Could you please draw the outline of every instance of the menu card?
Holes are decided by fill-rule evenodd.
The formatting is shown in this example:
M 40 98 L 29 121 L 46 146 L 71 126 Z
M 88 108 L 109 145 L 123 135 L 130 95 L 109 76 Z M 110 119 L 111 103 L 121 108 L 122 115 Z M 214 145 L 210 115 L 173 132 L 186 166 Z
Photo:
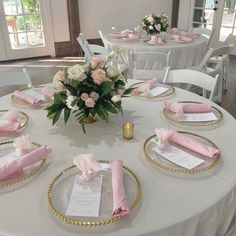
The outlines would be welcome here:
M 204 162 L 206 162 L 205 161 L 190 154 L 172 145 L 168 145 L 168 147 L 164 149 L 159 149 L 158 147 L 154 147 L 153 150 L 155 152 L 175 164 L 190 170 L 198 166 Z
M 202 122 L 213 121 L 217 120 L 217 119 L 216 115 L 212 112 L 207 112 L 209 113 L 187 113 L 183 114 L 183 116 L 177 119 L 180 121 L 193 122 Z
M 156 96 L 160 95 L 169 90 L 169 88 L 160 86 L 156 86 L 155 88 L 151 89 L 149 94 L 152 96 Z
M 44 95 L 43 95 L 40 93 L 34 90 L 30 89 L 31 90 L 25 90 L 23 93 L 26 95 L 30 96 L 39 100 L 45 101 Z
M 97 176 L 93 177 L 90 181 L 81 183 L 79 175 L 76 175 L 71 195 L 69 203 L 66 211 L 66 215 L 73 216 L 95 217 L 99 217 L 100 201 L 101 197 L 102 181 L 102 176 Z

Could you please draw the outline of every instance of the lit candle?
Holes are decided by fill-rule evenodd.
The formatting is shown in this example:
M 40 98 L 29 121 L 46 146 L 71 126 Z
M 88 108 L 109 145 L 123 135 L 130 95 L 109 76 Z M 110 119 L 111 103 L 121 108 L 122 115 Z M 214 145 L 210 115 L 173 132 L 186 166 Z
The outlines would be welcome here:
M 130 122 L 127 122 L 123 124 L 123 138 L 128 139 L 132 139 L 134 135 L 134 124 Z

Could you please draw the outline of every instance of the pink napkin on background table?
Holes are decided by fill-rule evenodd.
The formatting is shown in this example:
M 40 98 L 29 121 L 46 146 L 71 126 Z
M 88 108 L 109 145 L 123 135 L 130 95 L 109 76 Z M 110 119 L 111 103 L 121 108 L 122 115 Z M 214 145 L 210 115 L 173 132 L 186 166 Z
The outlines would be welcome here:
M 178 103 L 164 102 L 164 108 L 173 112 L 176 113 L 176 117 L 179 118 L 185 113 L 198 113 L 211 112 L 212 110 L 211 105 L 207 104 L 189 103 Z
M 13 95 L 22 100 L 30 104 L 35 105 L 44 103 L 46 101 L 38 99 L 29 95 L 25 94 L 22 92 L 18 90 L 16 90 L 13 94 Z
M 120 39 L 123 41 L 125 41 L 130 42 L 139 40 L 139 35 L 135 34 L 129 34 L 125 37 Z
M 136 85 L 135 84 L 135 88 L 132 92 L 133 95 L 139 95 L 137 94 L 144 93 L 142 94 L 147 95 L 150 91 L 151 89 L 155 88 L 158 84 L 158 79 L 151 79 L 153 80 L 148 80 L 143 83 Z
M 219 150 L 215 148 L 209 146 L 205 144 L 203 144 L 191 138 L 186 135 L 179 133 L 174 130 L 163 128 L 159 128 L 161 129 L 155 129 L 156 135 L 159 141 L 159 145 L 158 143 L 159 148 L 165 148 L 165 144 L 169 141 L 175 143 L 188 149 L 198 153 L 202 155 L 207 157 L 214 158 L 218 156 L 219 154 Z
M 113 203 L 113 207 L 112 216 L 114 217 L 124 215 L 129 213 L 129 210 L 127 202 L 127 197 L 124 184 L 123 163 L 121 160 L 112 160 L 114 161 L 110 161 L 112 172 L 112 187 Z
M 127 36 L 127 34 L 125 33 L 121 34 L 123 33 L 117 33 L 119 32 L 115 33 L 108 33 L 108 36 L 111 37 L 119 39 L 122 38 L 126 38 Z
M 25 167 L 33 164 L 46 158 L 46 157 L 51 151 L 52 150 L 45 145 L 44 145 L 20 157 L 18 157 L 9 163 L 5 165 L 0 165 L 0 180 L 5 179 L 12 176 L 12 174 L 16 173 L 20 171 Z M 13 154 L 11 155 L 16 155 L 14 154 Z

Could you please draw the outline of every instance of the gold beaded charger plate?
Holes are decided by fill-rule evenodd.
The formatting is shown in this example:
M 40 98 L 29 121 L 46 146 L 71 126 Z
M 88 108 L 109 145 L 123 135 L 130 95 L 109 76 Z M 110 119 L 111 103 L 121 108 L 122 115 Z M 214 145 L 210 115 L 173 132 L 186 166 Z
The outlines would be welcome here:
M 150 94 L 145 95 L 141 93 L 139 94 L 135 94 L 135 95 L 131 93 L 131 96 L 138 98 L 145 99 L 165 99 L 165 98 L 170 96 L 174 94 L 175 92 L 175 88 L 166 84 L 158 83 L 160 84 L 156 85 L 164 88 L 168 88 L 169 89 L 159 95 L 154 96 Z M 139 82 L 137 83 L 136 83 L 130 86 L 130 88 L 135 89 L 137 86 L 138 85 L 142 84 L 144 82 Z
M 0 180 L 0 189 L 5 189 L 5 188 L 10 186 L 19 184 L 19 183 L 23 182 L 37 174 L 41 169 L 44 165 L 46 161 L 46 159 L 44 159 L 40 161 L 29 166 L 25 167 L 21 173 L 12 175 L 12 176 L 5 179 Z M 1 158 L 15 151 L 15 149 L 13 146 L 13 141 L 5 141 L 0 143 L 0 158 Z M 32 142 L 32 149 L 36 149 L 40 147 L 41 145 L 35 142 Z
M 173 112 L 164 108 L 163 111 L 164 116 L 166 119 L 167 120 L 175 124 L 180 125 L 195 127 L 204 127 L 213 126 L 221 123 L 223 119 L 223 114 L 219 109 L 214 106 L 211 106 L 212 110 L 212 111 L 217 118 L 216 120 L 206 121 L 195 121 L 193 122 L 180 120 L 176 118 L 176 114 Z M 191 101 L 181 101 L 178 103 L 191 103 L 202 104 L 201 102 Z
M 167 173 L 188 174 L 193 174 L 206 172 L 217 166 L 221 159 L 221 154 L 214 158 L 206 157 L 202 155 L 192 151 L 179 145 L 175 145 L 174 143 L 170 143 L 170 144 L 175 146 L 184 151 L 200 159 L 204 160 L 204 162 L 200 165 L 192 169 L 187 169 L 176 164 L 168 160 L 162 156 L 153 151 L 153 148 L 156 147 L 156 142 L 158 142 L 158 137 L 157 139 L 156 135 L 153 135 L 146 139 L 143 146 L 145 157 L 148 161 Z M 219 148 L 210 140 L 198 134 L 182 131 L 177 131 L 177 132 L 188 136 L 194 139 L 199 142 L 215 148 L 219 150 Z
M 111 175 L 111 171 L 99 171 L 97 175 L 103 176 L 101 197 L 100 206 L 100 212 L 99 217 L 86 217 L 68 216 L 65 214 L 70 198 L 74 181 L 75 181 L 75 176 L 81 173 L 78 168 L 74 165 L 73 165 L 65 169 L 55 176 L 49 185 L 47 195 L 48 207 L 53 214 L 59 219 L 67 223 L 72 225 L 85 226 L 100 226 L 109 224 L 114 222 L 124 217 L 125 216 L 120 216 L 112 217 L 113 202 L 111 196 L 108 192 L 112 190 Z M 135 173 L 127 167 L 123 165 L 124 175 L 124 181 L 129 209 L 131 215 L 133 209 L 137 206 L 141 198 L 141 185 L 139 180 Z M 108 161 L 98 161 L 101 163 L 108 163 Z
M 25 128 L 28 123 L 29 119 L 28 115 L 25 112 L 19 111 L 19 116 L 18 121 L 20 124 L 19 128 L 15 131 L 7 131 L 1 132 L 0 130 L 0 137 L 2 137 L 12 135 L 21 131 Z M 0 118 L 1 120 L 1 116 L 10 111 L 11 110 L 0 110 Z
M 12 104 L 17 107 L 30 108 L 43 108 L 49 105 L 50 103 L 49 101 L 41 102 L 37 104 L 31 104 L 17 97 L 13 94 L 12 93 L 11 98 Z M 41 90 L 43 86 L 39 86 L 41 85 L 37 86 L 33 88 L 28 88 L 20 90 L 22 93 L 22 91 L 31 90 L 36 92 L 40 94 L 41 94 Z

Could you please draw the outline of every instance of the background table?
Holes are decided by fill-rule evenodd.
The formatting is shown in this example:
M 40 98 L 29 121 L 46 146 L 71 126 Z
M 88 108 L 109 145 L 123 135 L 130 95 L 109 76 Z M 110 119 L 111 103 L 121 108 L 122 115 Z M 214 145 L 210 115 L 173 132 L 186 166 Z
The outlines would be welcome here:
M 156 127 L 172 126 L 164 120 L 162 113 L 162 101 L 139 100 L 132 97 L 122 99 L 124 115 L 111 115 L 109 125 L 100 120 L 85 127 L 88 134 L 84 135 L 78 123 L 71 118 L 65 127 L 63 118 L 53 127 L 51 121 L 46 119 L 46 112 L 42 109 L 24 109 L 30 119 L 28 127 L 22 132 L 31 134 L 35 141 L 52 147 L 53 151 L 49 156 L 45 168 L 32 180 L 15 191 L 0 194 L 0 236 L 46 236 L 99 235 L 103 234 L 110 235 L 133 235 L 178 236 L 222 236 L 227 229 L 232 218 L 236 207 L 236 197 L 235 192 L 236 174 L 235 170 L 236 162 L 235 154 L 236 150 L 235 140 L 236 136 L 236 121 L 232 116 L 216 105 L 224 114 L 224 121 L 217 129 L 194 131 L 212 140 L 220 149 L 222 156 L 222 160 L 218 168 L 207 176 L 192 177 L 187 175 L 184 179 L 165 175 L 158 169 L 144 159 L 143 144 L 147 137 L 153 134 Z M 49 183 L 58 172 L 71 165 L 74 157 L 80 153 L 94 153 L 99 160 L 122 159 L 125 165 L 131 168 L 141 180 L 143 196 L 139 206 L 130 215 L 111 225 L 85 229 L 77 226 L 68 225 L 58 220 L 50 214 L 47 207 L 46 194 Z M 184 90 L 176 89 L 176 94 L 167 100 L 174 102 L 185 100 L 210 102 L 203 98 Z M 133 140 L 127 141 L 122 138 L 122 123 L 126 121 L 133 121 L 135 126 L 135 136 Z M 0 98 L 0 105 L 2 109 L 11 107 L 10 95 Z
M 167 42 L 162 45 L 150 45 L 146 42 L 141 41 L 128 42 L 117 39 L 107 36 L 105 36 L 104 40 L 104 44 L 111 47 L 113 49 L 124 49 L 120 56 L 123 58 L 124 62 L 130 65 L 131 61 L 129 55 L 130 51 L 149 51 L 154 52 L 152 51 L 163 52 L 168 53 L 170 50 L 170 65 L 171 69 L 181 69 L 197 65 L 200 63 L 207 51 L 207 37 L 201 36 L 198 38 L 194 39 L 194 41 L 190 43 L 179 43 L 172 39 L 168 39 Z M 167 36 L 171 38 L 171 35 Z

